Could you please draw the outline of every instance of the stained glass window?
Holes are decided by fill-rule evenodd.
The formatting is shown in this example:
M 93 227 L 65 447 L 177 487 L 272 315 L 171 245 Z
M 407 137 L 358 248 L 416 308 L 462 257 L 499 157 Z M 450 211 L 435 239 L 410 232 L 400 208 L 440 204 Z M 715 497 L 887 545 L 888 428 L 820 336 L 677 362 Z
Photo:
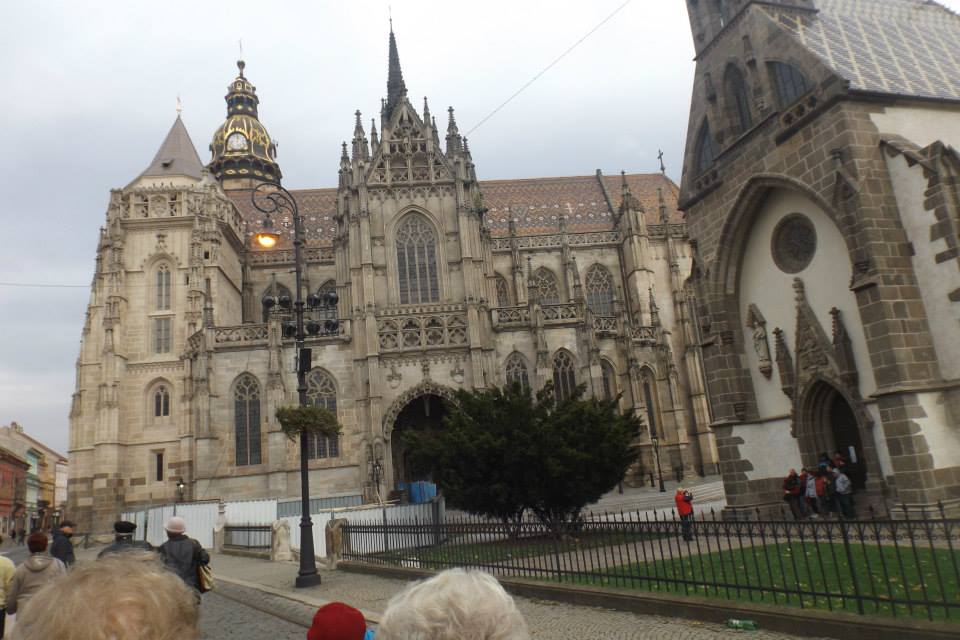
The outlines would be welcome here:
M 320 369 L 314 369 L 307 375 L 307 394 L 308 402 L 316 406 L 324 407 L 336 416 L 337 413 L 337 405 L 336 386 L 333 377 L 325 371 Z M 334 457 L 339 457 L 339 437 L 335 435 L 330 437 L 312 433 L 308 442 L 308 459 L 315 459 Z
M 557 401 L 562 402 L 572 396 L 576 388 L 576 378 L 574 361 L 572 355 L 564 350 L 560 350 L 555 356 L 553 362 L 553 373 L 554 389 Z
M 595 264 L 588 269 L 585 279 L 586 289 L 586 305 L 597 316 L 614 316 L 613 301 L 613 280 L 609 271 L 601 265 Z
M 808 81 L 802 72 L 794 66 L 786 63 L 778 62 L 769 62 L 769 68 L 773 76 L 780 107 L 784 108 L 789 106 L 806 93 L 809 89 Z
M 736 66 L 728 65 L 725 76 L 726 96 L 728 103 L 728 108 L 733 111 L 735 117 L 736 133 L 744 133 L 752 127 L 752 119 L 746 85 L 742 74 Z
M 522 388 L 527 389 L 530 387 L 527 365 L 522 355 L 514 351 L 508 358 L 505 365 L 505 375 L 508 386 L 519 384 Z
M 260 389 L 257 381 L 251 374 L 244 374 L 236 381 L 234 394 L 235 408 L 235 457 L 237 466 L 261 464 L 260 409 Z
M 710 130 L 709 123 L 705 121 L 700 130 L 697 140 L 695 160 L 696 164 L 695 168 L 698 175 L 703 173 L 713 165 L 716 155 L 714 141 Z
M 556 276 L 548 269 L 541 267 L 534 272 L 531 278 L 532 292 L 535 301 L 542 305 L 553 304 L 559 304 L 560 300 L 558 284 Z
M 423 216 L 414 214 L 406 217 L 397 230 L 396 241 L 400 300 L 401 304 L 415 304 L 439 301 L 439 284 L 437 258 L 437 240 L 432 226 Z

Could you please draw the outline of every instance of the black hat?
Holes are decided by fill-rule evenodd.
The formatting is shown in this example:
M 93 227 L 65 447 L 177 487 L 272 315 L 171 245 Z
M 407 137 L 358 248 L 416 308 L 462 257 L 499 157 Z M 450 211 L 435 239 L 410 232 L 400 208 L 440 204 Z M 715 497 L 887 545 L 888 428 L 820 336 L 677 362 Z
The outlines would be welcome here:
M 137 526 L 136 524 L 128 521 L 116 521 L 113 526 L 116 533 L 121 534 L 128 534 L 132 533 L 136 530 Z

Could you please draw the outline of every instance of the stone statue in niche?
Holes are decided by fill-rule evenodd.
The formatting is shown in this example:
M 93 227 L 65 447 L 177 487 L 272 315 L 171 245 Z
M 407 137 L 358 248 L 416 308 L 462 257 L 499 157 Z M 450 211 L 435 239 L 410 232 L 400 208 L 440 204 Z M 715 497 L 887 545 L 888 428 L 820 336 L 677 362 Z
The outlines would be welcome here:
M 752 334 L 753 346 L 758 358 L 758 369 L 766 379 L 770 379 L 772 374 L 772 363 L 767 332 L 765 327 L 766 321 L 755 304 L 750 304 L 748 308 L 747 319 L 747 327 L 751 328 Z

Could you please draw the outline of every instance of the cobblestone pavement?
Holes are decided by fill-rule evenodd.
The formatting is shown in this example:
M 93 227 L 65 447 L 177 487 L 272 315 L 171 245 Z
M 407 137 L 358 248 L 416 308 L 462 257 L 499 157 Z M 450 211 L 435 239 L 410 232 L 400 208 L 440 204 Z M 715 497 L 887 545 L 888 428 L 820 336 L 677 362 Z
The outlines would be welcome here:
M 302 640 L 307 633 L 304 627 L 276 617 L 269 615 L 216 593 L 209 593 L 203 596 L 203 604 L 201 609 L 200 626 L 203 640 L 260 640 L 267 638 L 274 640 Z
M 712 640 L 741 636 L 743 632 L 731 631 L 720 625 L 656 616 L 645 616 L 590 607 L 583 607 L 525 598 L 515 599 L 530 628 L 532 637 L 555 640 L 579 640 L 592 639 L 628 640 L 643 639 Z M 305 597 L 320 601 L 342 601 L 370 612 L 382 612 L 391 597 L 405 586 L 405 581 L 342 571 L 323 571 L 321 586 L 293 591 L 291 584 L 296 573 L 296 566 L 227 556 L 215 556 L 213 563 L 216 572 L 222 575 L 288 592 L 294 597 Z M 248 597 L 256 598 L 253 606 L 278 607 L 270 610 L 289 619 L 309 620 L 309 607 L 293 604 L 283 604 L 285 598 L 256 595 L 221 582 L 217 589 L 225 589 L 224 594 L 241 599 Z M 751 640 L 788 640 L 796 636 L 762 631 L 749 633 Z M 276 635 L 277 640 L 287 637 Z

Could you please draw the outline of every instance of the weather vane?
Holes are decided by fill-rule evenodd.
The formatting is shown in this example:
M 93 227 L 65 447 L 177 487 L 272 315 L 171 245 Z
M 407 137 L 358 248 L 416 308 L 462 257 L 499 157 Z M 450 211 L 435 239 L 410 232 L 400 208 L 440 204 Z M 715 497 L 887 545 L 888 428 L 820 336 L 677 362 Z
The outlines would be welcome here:
M 180 95 L 178 93 L 176 100 L 176 111 L 178 115 L 179 116 L 182 112 L 182 103 Z
M 665 174 L 665 166 L 663 161 L 664 155 L 663 151 L 658 149 L 658 155 L 657 157 L 660 163 L 660 167 L 661 173 Z

